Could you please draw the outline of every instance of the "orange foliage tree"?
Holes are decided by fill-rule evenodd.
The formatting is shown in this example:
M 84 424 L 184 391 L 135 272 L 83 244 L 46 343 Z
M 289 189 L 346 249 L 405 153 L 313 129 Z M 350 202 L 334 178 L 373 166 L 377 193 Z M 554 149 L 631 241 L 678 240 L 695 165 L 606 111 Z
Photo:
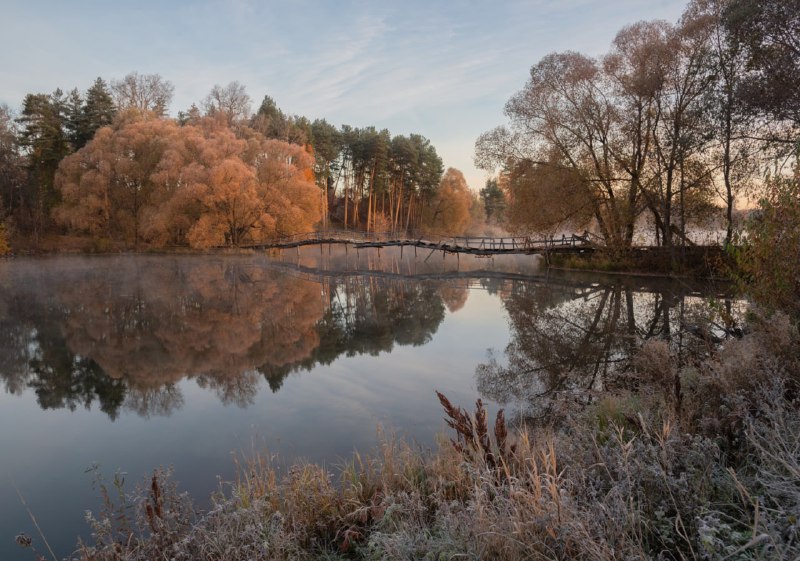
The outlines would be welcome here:
M 225 245 L 234 245 L 312 229 L 321 216 L 320 195 L 313 178 L 313 159 L 302 147 L 277 140 L 268 140 L 254 131 L 240 131 L 241 139 L 228 126 L 224 118 L 206 118 L 194 125 L 180 126 L 172 120 L 158 119 L 146 114 L 127 115 L 119 119 L 114 126 L 101 129 L 89 144 L 62 162 L 55 182 L 64 202 L 54 211 L 55 220 L 72 229 L 102 238 L 116 239 L 137 245 L 141 240 L 153 245 L 186 244 L 200 248 Z
M 431 204 L 424 213 L 425 222 L 425 229 L 436 233 L 458 235 L 463 234 L 469 225 L 471 217 L 470 211 L 473 199 L 462 172 L 454 168 L 448 168 L 443 177 Z
M 119 120 L 117 126 L 100 128 L 93 140 L 76 153 L 62 160 L 55 179 L 56 188 L 61 191 L 62 203 L 53 211 L 56 221 L 74 230 L 87 232 L 96 237 L 127 240 L 136 245 L 141 241 L 142 218 L 151 204 L 154 193 L 159 187 L 153 180 L 167 148 L 177 141 L 180 130 L 174 122 L 160 119 L 140 118 L 128 114 Z

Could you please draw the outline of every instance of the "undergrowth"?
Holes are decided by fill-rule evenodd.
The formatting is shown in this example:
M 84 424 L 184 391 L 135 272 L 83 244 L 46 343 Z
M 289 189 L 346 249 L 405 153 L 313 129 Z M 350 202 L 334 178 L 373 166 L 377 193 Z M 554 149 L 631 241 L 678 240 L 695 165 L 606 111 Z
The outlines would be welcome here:
M 128 494 L 120 482 L 99 485 L 106 507 L 86 517 L 92 529 L 91 543 L 80 543 L 73 558 L 81 561 L 319 559 L 523 560 L 575 559 L 596 561 L 638 559 L 689 560 L 797 559 L 800 554 L 800 414 L 797 401 L 800 384 L 800 338 L 794 325 L 786 317 L 754 318 L 751 332 L 677 369 L 666 346 L 656 343 L 644 347 L 635 367 L 642 384 L 633 410 L 626 395 L 618 408 L 610 395 L 561 426 L 544 429 L 509 428 L 501 410 L 492 427 L 480 399 L 471 413 L 438 394 L 454 437 L 430 455 L 388 437 L 373 456 L 354 455 L 337 478 L 318 464 L 298 464 L 285 473 L 279 472 L 272 457 L 258 454 L 237 460 L 237 480 L 220 486 L 209 510 L 200 510 L 176 486 L 169 472 L 158 471 L 138 489 Z

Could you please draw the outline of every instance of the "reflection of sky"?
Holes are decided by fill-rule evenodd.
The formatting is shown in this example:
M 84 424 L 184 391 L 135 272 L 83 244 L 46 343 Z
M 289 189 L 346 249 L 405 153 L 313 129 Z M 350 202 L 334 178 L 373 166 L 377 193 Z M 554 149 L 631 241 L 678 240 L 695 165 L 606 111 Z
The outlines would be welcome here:
M 79 406 L 76 411 L 39 409 L 34 391 L 27 389 L 20 395 L 0 394 L 0 513 L 0 559 L 18 559 L 23 552 L 11 543 L 14 534 L 22 530 L 36 538 L 35 531 L 11 484 L 17 485 L 57 553 L 66 553 L 79 533 L 88 534 L 82 512 L 96 506 L 90 478 L 83 470 L 96 461 L 109 479 L 117 468 L 127 473 L 128 485 L 136 484 L 155 467 L 173 465 L 181 487 L 203 501 L 216 484 L 216 475 L 229 479 L 233 474 L 232 451 L 250 449 L 253 441 L 262 443 L 286 461 L 298 457 L 335 465 L 355 448 L 365 452 L 374 446 L 379 424 L 425 446 L 433 446 L 435 432 L 445 429 L 435 390 L 442 390 L 453 402 L 470 408 L 476 396 L 474 373 L 476 365 L 485 359 L 487 347 L 504 348 L 509 336 L 506 315 L 498 298 L 478 288 L 471 290 L 463 309 L 447 314 L 429 343 L 420 347 L 395 345 L 391 353 L 382 352 L 377 356 L 340 357 L 333 364 L 291 374 L 275 394 L 262 378 L 253 404 L 245 408 L 223 405 L 212 390 L 201 388 L 192 380 L 177 384 L 185 402 L 168 417 L 153 415 L 146 419 L 122 408 L 119 418 L 112 422 L 94 403 L 90 412 Z

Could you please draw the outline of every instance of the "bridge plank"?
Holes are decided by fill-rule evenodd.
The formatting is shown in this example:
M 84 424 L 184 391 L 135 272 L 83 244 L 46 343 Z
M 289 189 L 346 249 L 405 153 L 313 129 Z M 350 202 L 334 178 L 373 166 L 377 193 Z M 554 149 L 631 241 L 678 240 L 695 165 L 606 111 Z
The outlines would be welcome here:
M 429 239 L 419 238 L 398 238 L 395 234 L 351 232 L 313 232 L 283 237 L 270 242 L 246 245 L 241 247 L 259 250 L 297 248 L 308 245 L 335 244 L 353 245 L 356 249 L 367 248 L 401 247 L 410 246 L 436 249 L 449 253 L 485 256 L 506 254 L 567 253 L 593 251 L 598 247 L 590 241 L 588 236 L 573 235 L 568 238 L 562 236 L 561 240 L 547 239 L 535 240 L 525 237 L 473 238 L 469 237 Z

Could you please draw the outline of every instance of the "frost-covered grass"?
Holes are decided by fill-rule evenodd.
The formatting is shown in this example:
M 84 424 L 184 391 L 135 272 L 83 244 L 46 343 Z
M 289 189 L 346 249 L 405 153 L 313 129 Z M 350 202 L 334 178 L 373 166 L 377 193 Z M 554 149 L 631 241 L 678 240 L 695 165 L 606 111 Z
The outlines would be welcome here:
M 81 544 L 73 557 L 83 561 L 117 560 L 384 559 L 587 559 L 796 559 L 800 554 L 800 419 L 800 340 L 796 328 L 783 315 L 753 320 L 751 333 L 677 369 L 664 346 L 645 347 L 636 365 L 642 382 L 636 398 L 608 396 L 563 426 L 544 429 L 507 428 L 500 417 L 493 428 L 480 407 L 473 414 L 441 399 L 455 435 L 431 455 L 388 438 L 374 457 L 355 455 L 337 478 L 320 466 L 301 463 L 281 475 L 270 457 L 258 454 L 240 461 L 237 480 L 221 487 L 208 511 L 198 510 L 166 473 L 158 472 L 139 490 L 129 494 L 113 485 L 102 486 L 106 507 L 88 518 L 93 531 L 91 543 Z

